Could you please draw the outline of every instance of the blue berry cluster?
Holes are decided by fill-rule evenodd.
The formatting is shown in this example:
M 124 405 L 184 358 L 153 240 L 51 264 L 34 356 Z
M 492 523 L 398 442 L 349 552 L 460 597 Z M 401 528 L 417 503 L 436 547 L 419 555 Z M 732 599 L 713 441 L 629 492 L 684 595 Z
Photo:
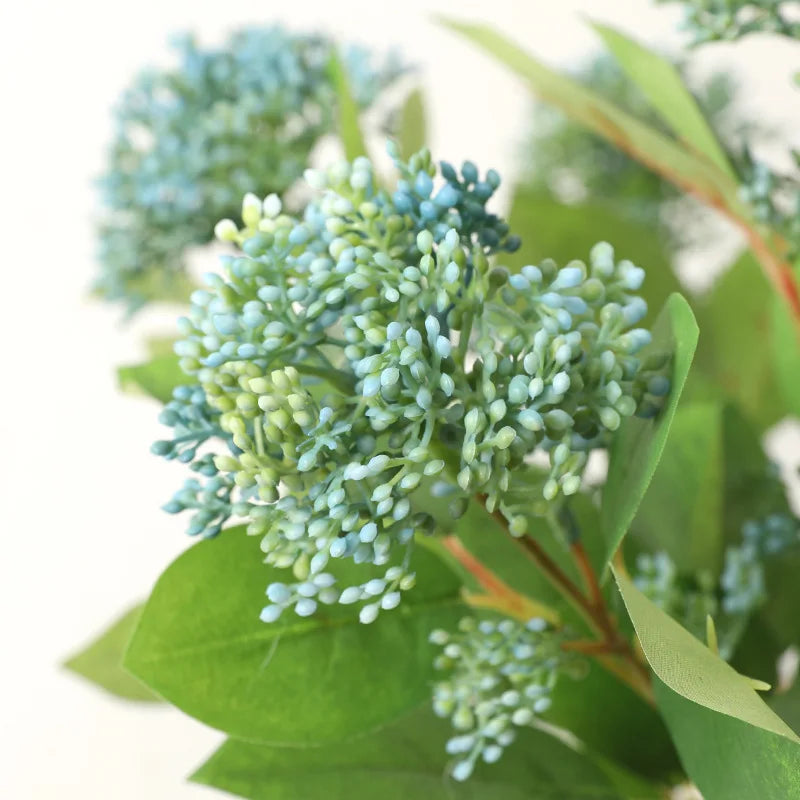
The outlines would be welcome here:
M 768 165 L 753 158 L 746 149 L 738 164 L 742 182 L 740 193 L 742 199 L 750 205 L 757 220 L 769 226 L 776 231 L 786 240 L 788 247 L 787 258 L 794 260 L 800 253 L 800 183 L 795 176 L 781 175 L 772 170 Z M 796 166 L 800 167 L 800 151 L 791 151 Z
M 464 781 L 471 775 L 478 760 L 493 764 L 514 740 L 518 728 L 529 725 L 551 706 L 551 693 L 562 673 L 574 673 L 579 663 L 560 648 L 564 637 L 552 630 L 544 620 L 536 618 L 525 624 L 509 619 L 476 621 L 472 618 L 463 618 L 456 633 L 435 629 L 430 635 L 430 641 L 443 648 L 434 665 L 446 675 L 434 685 L 433 709 L 438 716 L 450 719 L 456 734 L 446 742 L 446 751 L 455 758 L 449 771 L 456 780 Z
M 753 33 L 763 33 L 776 34 L 796 38 L 800 36 L 800 22 L 797 17 L 797 0 L 680 0 L 684 6 L 684 26 L 694 37 L 694 44 L 700 44 L 711 41 L 732 41 Z M 663 2 L 672 2 L 675 0 L 659 0 Z
M 742 528 L 742 543 L 725 549 L 723 570 L 718 577 L 704 570 L 692 576 L 681 576 L 671 558 L 665 552 L 639 554 L 634 582 L 655 604 L 680 621 L 682 625 L 700 639 L 705 639 L 706 615 L 715 619 L 720 655 L 727 660 L 731 657 L 750 617 L 767 599 L 765 561 L 800 543 L 800 523 L 791 513 L 781 512 L 745 522 Z
M 218 48 L 203 48 L 189 35 L 176 41 L 180 64 L 171 70 L 143 72 L 122 97 L 116 112 L 116 133 L 110 149 L 108 167 L 100 182 L 104 209 L 100 231 L 100 273 L 96 288 L 106 299 L 125 302 L 132 310 L 151 299 L 180 296 L 186 284 L 184 260 L 187 248 L 210 242 L 216 220 L 236 213 L 244 193 L 258 187 L 281 194 L 299 178 L 319 137 L 334 128 L 335 89 L 328 68 L 334 45 L 319 36 L 295 35 L 278 27 L 243 29 Z M 352 48 L 342 55 L 358 102 L 366 107 L 402 70 L 394 58 L 377 67 L 364 49 Z
M 320 603 L 357 603 L 364 623 L 396 605 L 413 582 L 410 557 L 415 534 L 433 532 L 433 518 L 415 509 L 415 496 L 432 478 L 447 481 L 462 500 L 479 494 L 490 510 L 500 510 L 517 536 L 525 533 L 525 511 L 578 491 L 589 450 L 605 445 L 626 416 L 653 413 L 669 387 L 664 377 L 637 355 L 651 335 L 636 325 L 647 309 L 637 292 L 645 273 L 601 242 L 591 252 L 589 266 L 578 260 L 561 267 L 548 260 L 512 276 L 489 260 L 518 246 L 506 223 L 486 208 L 501 179 L 492 169 L 482 177 L 473 164 L 435 166 L 425 149 L 404 163 L 390 146 L 400 178 L 391 189 L 382 189 L 371 163 L 365 157 L 305 173 L 313 198 L 300 218 L 285 214 L 278 196 L 244 196 L 241 228 L 229 219 L 216 224 L 217 236 L 240 247 L 238 254 L 222 257 L 222 274 L 207 275 L 205 288 L 194 292 L 176 347 L 182 369 L 196 382 L 164 411 L 176 438 L 155 444 L 156 452 L 200 466 L 212 486 L 188 485 L 168 506 L 168 510 L 195 509 L 192 531 L 213 535 L 231 514 L 245 519 L 251 534 L 260 536 L 267 563 L 290 570 L 295 580 L 271 585 L 262 618 L 275 621 L 289 606 L 300 615 L 312 614 Z M 535 452 L 549 453 L 550 471 L 545 484 L 522 499 L 509 491 L 512 474 Z M 382 568 L 353 586 L 339 586 L 328 567 L 339 558 Z M 218 453 L 205 435 L 213 426 L 226 450 Z

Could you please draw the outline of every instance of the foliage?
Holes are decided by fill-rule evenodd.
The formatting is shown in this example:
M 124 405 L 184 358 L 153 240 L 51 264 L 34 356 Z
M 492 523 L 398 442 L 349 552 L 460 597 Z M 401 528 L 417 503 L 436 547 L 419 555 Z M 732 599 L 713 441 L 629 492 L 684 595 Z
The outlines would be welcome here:
M 793 797 L 800 792 L 797 686 L 776 661 L 798 638 L 800 530 L 779 471 L 763 451 L 767 426 L 798 409 L 800 301 L 795 260 L 800 247 L 794 176 L 778 176 L 721 136 L 724 79 L 696 96 L 672 62 L 610 27 L 594 26 L 619 68 L 599 60 L 586 84 L 554 72 L 494 30 L 450 21 L 447 25 L 499 59 L 572 120 L 540 137 L 539 161 L 520 169 L 508 223 L 491 208 L 501 178 L 470 163 L 436 165 L 425 147 L 425 99 L 415 91 L 395 118 L 400 141 L 388 144 L 395 172 L 382 176 L 365 152 L 359 83 L 328 49 L 322 84 L 348 159 L 304 174 L 303 207 L 292 213 L 265 177 L 257 195 L 231 178 L 225 189 L 242 193 L 241 224 L 226 216 L 212 227 L 229 249 L 179 320 L 173 355 L 159 347 L 149 362 L 120 370 L 120 381 L 164 403 L 159 419 L 170 432 L 151 449 L 190 473 L 165 510 L 189 513 L 188 532 L 199 539 L 162 573 L 148 600 L 68 663 L 72 669 L 123 697 L 165 700 L 230 737 L 192 779 L 248 798 L 347 797 L 657 798 L 687 778 L 710 800 Z M 656 229 L 662 200 L 684 192 L 724 214 L 744 232 L 748 248 L 705 296 L 683 297 L 672 267 L 677 240 Z M 784 4 L 692 3 L 691 23 L 720 39 L 773 28 Z M 583 194 L 558 203 L 554 175 L 547 153 L 567 154 Z M 589 457 L 600 450 L 610 454 L 605 474 L 589 480 Z M 387 76 L 370 79 L 375 94 Z
M 800 37 L 800 23 L 797 19 L 797 3 L 792 0 L 705 0 L 679 0 L 684 6 L 684 26 L 694 37 L 695 44 L 719 40 L 734 40 L 752 33 L 760 33 L 778 34 L 794 38 Z M 658 0 L 658 2 L 675 2 L 675 0 Z

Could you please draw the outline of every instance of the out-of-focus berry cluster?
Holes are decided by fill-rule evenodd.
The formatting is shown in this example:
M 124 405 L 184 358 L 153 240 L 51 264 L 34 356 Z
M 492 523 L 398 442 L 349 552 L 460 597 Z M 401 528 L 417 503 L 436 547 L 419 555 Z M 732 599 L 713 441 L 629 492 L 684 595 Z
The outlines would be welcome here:
M 704 640 L 706 635 L 706 617 L 711 616 L 715 620 L 720 655 L 727 660 L 731 658 L 751 616 L 767 600 L 768 592 L 765 575 L 765 561 L 800 543 L 800 522 L 789 512 L 770 514 L 760 519 L 747 521 L 742 527 L 742 543 L 725 549 L 723 569 L 718 577 L 705 570 L 689 576 L 681 575 L 667 553 L 639 554 L 634 582 L 653 602 L 672 616 L 697 637 Z
M 769 226 L 783 237 L 787 246 L 786 256 L 792 261 L 800 255 L 800 180 L 795 176 L 778 174 L 763 162 L 754 159 L 748 150 L 744 150 L 739 169 L 742 180 L 742 186 L 740 192 L 742 199 L 750 205 L 757 221 Z M 791 154 L 798 169 L 800 169 L 800 151 L 792 150 Z
M 445 674 L 433 687 L 433 709 L 438 716 L 450 719 L 456 734 L 446 742 L 446 751 L 455 758 L 450 768 L 453 778 L 463 782 L 471 775 L 478 760 L 494 764 L 515 738 L 517 729 L 529 725 L 551 706 L 551 693 L 562 673 L 577 675 L 582 663 L 560 648 L 565 637 L 549 628 L 544 619 L 532 619 L 526 625 L 510 619 L 478 621 L 465 617 L 454 634 L 440 629 L 431 632 L 430 641 L 443 648 L 434 665 Z
M 800 37 L 800 20 L 798 16 L 798 3 L 794 0 L 711 0 L 680 0 L 684 7 L 684 27 L 693 35 L 695 45 L 711 41 L 732 41 L 752 33 L 763 33 L 776 34 L 795 38 Z M 662 2 L 674 2 L 674 0 L 658 0 Z
M 175 427 L 176 440 L 156 443 L 156 452 L 191 462 L 196 452 L 210 488 L 193 479 L 166 508 L 195 510 L 192 531 L 215 534 L 227 514 L 244 518 L 251 534 L 260 535 L 267 563 L 291 570 L 295 580 L 271 585 L 262 618 L 271 622 L 289 607 L 302 616 L 313 613 L 320 603 L 357 603 L 364 623 L 398 604 L 401 592 L 413 585 L 410 554 L 415 534 L 433 531 L 433 518 L 415 510 L 415 494 L 425 478 L 445 479 L 464 500 L 478 494 L 489 510 L 502 512 L 516 536 L 525 533 L 525 513 L 578 491 L 589 450 L 605 445 L 626 416 L 655 413 L 670 384 L 660 373 L 669 356 L 656 354 L 643 363 L 638 354 L 651 334 L 636 326 L 647 310 L 637 292 L 645 273 L 628 261 L 615 259 L 611 246 L 601 242 L 590 253 L 590 266 L 576 260 L 562 267 L 548 260 L 514 275 L 490 264 L 490 256 L 518 246 L 505 223 L 485 207 L 501 181 L 492 169 L 483 178 L 469 161 L 459 171 L 443 162 L 439 176 L 427 150 L 402 163 L 390 146 L 400 178 L 391 190 L 381 188 L 371 163 L 363 158 L 305 175 L 315 196 L 300 219 L 284 213 L 278 196 L 244 197 L 242 229 L 228 219 L 217 224 L 217 236 L 240 247 L 238 254 L 223 257 L 223 274 L 207 275 L 207 288 L 194 292 L 189 314 L 179 321 L 181 367 L 197 384 L 181 391 L 200 406 L 189 417 L 172 403 L 163 421 Z M 550 470 L 544 484 L 524 497 L 524 509 L 509 489 L 513 475 L 535 451 L 549 454 Z M 360 585 L 340 586 L 327 569 L 341 558 L 376 566 Z M 208 429 L 207 419 L 220 429 L 226 452 L 194 444 Z
M 148 300 L 180 297 L 186 286 L 185 259 L 187 248 L 208 243 L 218 219 L 235 214 L 245 193 L 256 188 L 281 194 L 299 178 L 319 137 L 334 128 L 335 89 L 328 68 L 334 45 L 322 37 L 292 34 L 278 27 L 243 29 L 218 48 L 201 48 L 190 35 L 176 41 L 179 63 L 174 69 L 145 71 L 123 95 L 116 111 L 116 133 L 110 150 L 108 167 L 101 180 L 103 211 L 100 233 L 100 273 L 96 288 L 106 299 L 125 302 L 132 310 Z M 356 100 L 365 108 L 402 70 L 393 58 L 376 68 L 365 50 L 353 47 L 342 56 Z

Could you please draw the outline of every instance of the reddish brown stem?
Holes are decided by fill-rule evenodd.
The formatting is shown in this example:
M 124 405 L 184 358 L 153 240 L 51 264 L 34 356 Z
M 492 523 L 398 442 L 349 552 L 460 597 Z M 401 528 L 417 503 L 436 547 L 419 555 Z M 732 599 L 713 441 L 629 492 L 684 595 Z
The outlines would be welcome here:
M 601 639 L 596 645 L 596 650 L 593 654 L 601 663 L 628 683 L 646 699 L 652 703 L 649 670 L 636 656 L 629 642 L 620 634 L 604 600 L 597 578 L 585 550 L 580 542 L 571 545 L 571 551 L 586 583 L 589 596 L 585 595 L 581 590 L 547 553 L 537 541 L 530 537 L 512 537 L 554 585 L 575 607 Z M 502 513 L 497 510 L 490 512 L 486 508 L 486 495 L 480 495 L 476 498 L 502 529 L 508 532 L 508 524 Z

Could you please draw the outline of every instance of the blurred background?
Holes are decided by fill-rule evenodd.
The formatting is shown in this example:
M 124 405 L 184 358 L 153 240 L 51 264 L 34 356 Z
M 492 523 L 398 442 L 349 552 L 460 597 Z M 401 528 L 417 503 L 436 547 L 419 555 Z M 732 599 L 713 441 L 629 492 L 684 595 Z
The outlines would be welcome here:
M 132 6 L 77 0 L 69 4 L 31 0 L 5 9 L 0 30 L 0 77 L 5 114 L 2 126 L 3 298 L 0 328 L 3 357 L 0 434 L 6 457 L 2 459 L 0 590 L 3 706 L 0 751 L 0 797 L 21 800 L 32 798 L 197 798 L 214 796 L 211 790 L 182 783 L 189 765 L 201 762 L 223 737 L 171 709 L 125 705 L 61 669 L 59 664 L 121 611 L 145 596 L 160 571 L 188 543 L 183 522 L 160 511 L 181 477 L 180 468 L 149 455 L 149 443 L 160 435 L 156 403 L 118 391 L 115 367 L 144 358 L 144 337 L 169 331 L 176 309 L 149 308 L 126 324 L 121 310 L 90 299 L 89 288 L 96 271 L 94 227 L 98 199 L 92 181 L 101 172 L 112 131 L 111 109 L 119 93 L 143 66 L 170 64 L 169 36 L 192 29 L 203 44 L 218 44 L 236 27 L 282 23 L 294 31 L 318 31 L 383 52 L 395 47 L 417 70 L 416 78 L 425 90 L 433 156 L 498 168 L 510 187 L 514 175 L 547 170 L 547 151 L 531 156 L 536 125 L 545 125 L 519 80 L 435 23 L 436 13 L 493 24 L 549 64 L 578 70 L 600 47 L 585 19 L 605 21 L 668 52 L 677 53 L 685 39 L 678 29 L 679 9 L 642 0 L 455 0 L 384 2 L 299 0 L 291 4 L 144 0 Z M 797 67 L 797 51 L 790 42 L 752 37 L 737 45 L 714 44 L 691 56 L 687 69 L 700 85 L 718 69 L 731 69 L 738 81 L 735 112 L 799 146 L 800 111 L 788 77 Z M 708 286 L 738 244 L 733 233 L 718 223 L 681 256 L 680 268 L 697 287 Z M 768 447 L 788 471 L 800 461 L 800 433 L 785 422 L 770 433 Z

